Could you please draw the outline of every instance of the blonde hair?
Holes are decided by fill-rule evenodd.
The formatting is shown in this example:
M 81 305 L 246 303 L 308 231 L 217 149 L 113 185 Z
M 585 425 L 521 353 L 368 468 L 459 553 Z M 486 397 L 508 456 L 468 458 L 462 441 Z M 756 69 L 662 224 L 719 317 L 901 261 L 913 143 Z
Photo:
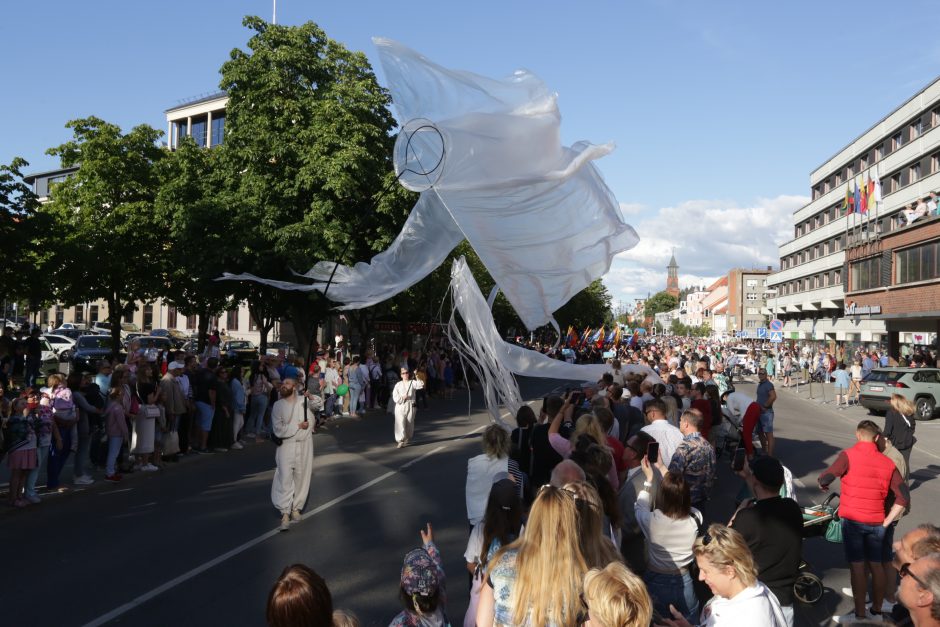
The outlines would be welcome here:
M 599 445 L 603 447 L 607 447 L 607 442 L 606 435 L 596 416 L 592 414 L 584 414 L 577 420 L 574 431 L 570 439 L 573 444 L 577 442 L 580 435 L 585 434 L 589 435 Z
M 579 598 L 583 577 L 587 567 L 580 550 L 576 511 L 573 497 L 568 491 L 548 485 L 541 489 L 532 506 L 525 532 L 520 538 L 504 547 L 490 562 L 487 574 L 499 563 L 503 554 L 511 549 L 516 551 L 515 569 L 516 578 L 511 591 L 512 623 L 541 625 L 551 624 L 568 625 L 575 624 L 580 607 Z
M 733 569 L 737 578 L 747 587 L 755 586 L 757 579 L 757 569 L 751 552 L 742 535 L 737 531 L 724 525 L 715 523 L 710 525 L 706 534 L 696 539 L 693 549 L 694 556 L 706 558 L 716 568 L 721 569 L 728 567 Z
M 898 394 L 892 394 L 890 401 L 890 404 L 893 409 L 904 416 L 912 416 L 916 411 L 916 405 L 910 400 Z
M 490 424 L 483 433 L 482 442 L 482 448 L 487 457 L 499 459 L 508 457 L 510 450 L 510 442 L 509 433 L 503 428 L 496 424 Z
M 593 486 L 585 481 L 577 481 L 565 485 L 564 489 L 574 496 L 578 518 L 579 538 L 579 543 L 582 554 L 588 567 L 593 568 L 601 568 L 613 562 L 621 561 L 621 554 L 610 540 L 603 533 L 604 511 L 599 493 Z
M 54 389 L 60 385 L 64 383 L 65 379 L 60 373 L 54 373 L 47 376 L 47 385 L 50 389 Z
M 596 621 L 610 627 L 646 627 L 650 624 L 652 613 L 651 599 L 643 581 L 620 562 L 612 562 L 602 569 L 593 569 L 586 574 L 584 580 L 584 596 L 592 622 Z

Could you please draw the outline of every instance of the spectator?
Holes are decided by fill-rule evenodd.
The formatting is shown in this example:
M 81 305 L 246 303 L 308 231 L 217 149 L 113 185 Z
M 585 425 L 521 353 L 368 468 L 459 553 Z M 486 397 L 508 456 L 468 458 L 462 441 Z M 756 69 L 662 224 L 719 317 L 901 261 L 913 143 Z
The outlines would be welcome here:
M 313 570 L 302 564 L 294 564 L 284 569 L 268 595 L 266 614 L 266 620 L 269 627 L 332 627 L 334 623 L 332 598 L 325 581 Z
M 71 388 L 67 387 L 65 377 L 58 372 L 47 377 L 52 415 L 61 438 L 62 446 L 50 448 L 47 467 L 47 489 L 56 490 L 59 486 L 59 477 L 66 464 L 68 458 L 72 451 L 73 446 L 77 446 L 77 427 L 79 416 L 75 404 Z
M 578 600 L 584 575 L 587 569 L 579 547 L 576 511 L 573 496 L 564 490 L 548 486 L 541 489 L 532 506 L 525 531 L 519 539 L 506 546 L 493 558 L 486 583 L 482 587 L 477 615 L 477 627 L 491 627 L 495 624 L 504 625 L 570 625 L 575 623 L 580 607 Z
M 32 468 L 27 476 L 24 491 L 26 500 L 33 505 L 41 501 L 36 487 L 41 469 L 45 466 L 50 449 L 53 445 L 61 451 L 63 443 L 58 427 L 54 419 L 49 394 L 42 394 L 34 389 L 28 387 L 27 396 L 27 405 L 29 410 L 34 416 L 34 427 L 37 437 L 37 465 Z
M 727 414 L 736 425 L 741 431 L 741 443 L 745 448 L 749 460 L 754 457 L 753 432 L 758 423 L 761 413 L 761 408 L 752 398 L 740 392 L 731 391 L 722 395 L 722 402 L 726 405 Z M 726 432 L 731 429 L 730 425 L 726 428 Z
M 127 415 L 123 399 L 124 393 L 121 384 L 117 387 L 112 387 L 109 393 L 109 403 L 105 411 L 106 431 L 108 438 L 108 444 L 105 480 L 111 482 L 120 482 L 123 476 L 117 473 L 117 462 L 122 446 L 130 440 L 127 424 Z M 111 380 L 121 381 L 117 377 Z
M 821 489 L 826 491 L 835 479 L 841 479 L 841 494 L 838 512 L 842 522 L 845 556 L 849 564 L 855 608 L 854 612 L 833 618 L 840 624 L 868 618 L 880 612 L 886 587 L 885 573 L 881 566 L 884 540 L 887 529 L 909 503 L 908 489 L 893 462 L 877 450 L 876 440 L 881 435 L 879 427 L 869 420 L 862 420 L 856 428 L 857 443 L 852 447 L 839 453 L 836 461 L 817 478 Z M 866 577 L 866 564 L 872 574 L 872 613 L 865 608 Z M 894 503 L 886 516 L 884 507 L 889 491 L 894 493 Z
M 184 368 L 184 363 L 177 361 L 173 361 L 168 364 L 167 372 L 161 379 L 159 384 L 160 392 L 164 408 L 166 421 L 166 431 L 164 435 L 177 432 L 180 427 L 181 416 L 186 412 L 186 398 L 180 382 L 180 378 Z M 177 439 L 176 454 L 171 455 L 170 459 L 177 460 L 179 451 L 178 441 Z
M 582 467 L 575 462 L 569 459 L 565 459 L 558 463 L 551 472 L 550 484 L 554 487 L 561 488 L 570 483 L 586 480 L 586 474 Z
M 920 558 L 940 550 L 940 527 L 926 523 L 918 526 L 905 534 L 900 540 L 895 542 L 893 546 L 894 553 L 892 566 L 896 574 L 905 564 L 910 564 Z M 897 598 L 898 603 L 894 604 L 890 612 L 890 618 L 896 625 L 908 625 L 912 624 L 910 612 L 901 599 Z M 883 605 L 887 617 L 887 608 Z M 851 588 L 847 591 L 851 595 Z M 847 589 L 843 589 L 844 594 Z
M 703 422 L 702 415 L 692 408 L 683 413 L 680 422 L 680 430 L 683 435 L 683 440 L 676 449 L 668 466 L 668 473 L 682 474 L 690 490 L 692 506 L 699 510 L 703 509 L 706 502 L 710 496 L 715 479 L 716 467 L 716 457 L 714 448 L 705 439 L 700 431 L 700 427 Z
M 666 420 L 666 406 L 661 400 L 655 399 L 644 404 L 644 412 L 648 423 L 642 430 L 652 436 L 660 445 L 660 455 L 664 465 L 668 467 L 676 449 L 683 440 L 683 435 L 681 431 Z
M 702 613 L 700 625 L 710 627 L 783 627 L 786 623 L 778 601 L 771 591 L 758 580 L 756 567 L 752 556 L 741 534 L 733 529 L 717 524 L 712 524 L 704 536 L 696 540 L 693 549 L 700 574 L 700 579 L 706 583 L 715 596 L 706 605 Z M 671 627 L 689 627 L 690 623 L 674 608 L 671 613 L 674 619 L 665 621 Z
M 935 552 L 909 563 L 903 564 L 900 569 L 901 581 L 899 589 L 899 599 L 910 612 L 910 616 L 915 627 L 940 627 L 940 553 Z
M 645 627 L 650 624 L 652 609 L 650 598 L 645 586 L 640 578 L 619 562 L 613 562 L 601 569 L 593 569 L 587 572 L 584 579 L 584 588 L 583 599 L 587 616 L 586 627 L 603 626 Z
M 621 443 L 625 443 L 631 437 L 641 430 L 645 423 L 642 408 L 638 409 L 622 398 L 624 389 L 616 384 L 610 388 L 609 395 L 610 409 L 618 423 L 619 429 L 619 438 Z
M 916 406 L 912 401 L 898 394 L 892 394 L 890 401 L 891 409 L 886 413 L 884 435 L 904 458 L 905 465 L 904 480 L 908 479 L 910 471 L 910 453 L 917 440 L 914 434 L 916 426 L 915 418 L 916 414 Z
M 748 546 L 756 564 L 759 578 L 778 599 L 788 627 L 794 627 L 794 602 L 793 587 L 797 578 L 802 559 L 803 535 L 803 523 L 802 510 L 793 499 L 781 497 L 780 491 L 784 483 L 784 468 L 777 459 L 766 456 L 755 459 L 750 466 L 746 465 L 743 476 L 755 498 L 744 502 L 732 519 L 730 526 L 741 534 Z
M 24 491 L 28 475 L 38 465 L 37 446 L 37 433 L 40 428 L 38 415 L 27 399 L 19 398 L 12 403 L 11 414 L 5 426 L 7 461 L 11 474 L 9 485 L 9 499 L 10 505 L 19 508 L 25 507 L 31 503 Z
M 714 419 L 712 412 L 712 404 L 708 397 L 707 386 L 700 381 L 692 385 L 691 392 L 692 402 L 690 408 L 698 410 L 702 417 L 701 426 L 699 430 L 705 440 L 710 440 L 710 433 Z
M 470 603 L 464 619 L 464 627 L 471 627 L 475 625 L 479 594 L 483 584 L 487 565 L 500 548 L 517 539 L 521 532 L 523 508 L 514 483 L 509 478 L 501 478 L 492 484 L 483 521 L 473 526 L 464 556 L 467 567 L 472 576 Z
M 851 378 L 849 373 L 846 369 L 846 364 L 840 362 L 833 374 L 835 394 L 835 405 L 839 409 L 849 408 L 850 389 L 853 387 Z
M 198 369 L 191 375 L 191 382 L 196 410 L 196 415 L 198 434 L 197 446 L 193 447 L 196 452 L 202 454 L 210 453 L 208 446 L 209 436 L 212 429 L 213 418 L 216 410 L 218 383 L 215 370 L 218 366 L 218 360 L 214 357 L 208 359 L 206 366 Z
M 404 608 L 390 623 L 388 627 L 444 627 L 449 625 L 445 610 L 446 599 L 445 575 L 440 554 L 433 540 L 433 530 L 429 522 L 424 530 L 420 531 L 423 548 L 410 551 L 405 557 L 401 573 L 399 598 Z
M 92 383 L 92 378 L 90 374 L 81 374 L 77 372 L 69 373 L 67 382 L 72 392 L 74 401 L 78 411 L 79 419 L 77 426 L 77 445 L 73 465 L 73 481 L 75 485 L 89 485 L 95 482 L 86 471 L 85 463 L 89 460 L 91 441 L 91 415 L 96 416 L 96 420 L 100 420 L 101 410 L 90 402 L 86 396 L 86 391 Z M 99 391 L 94 393 L 100 396 Z
M 510 457 L 515 461 L 526 478 L 531 475 L 532 455 L 531 438 L 532 430 L 536 423 L 536 417 L 533 409 L 527 404 L 523 404 L 517 412 L 516 417 L 517 428 L 513 429 L 510 435 L 511 448 Z
M 668 616 L 670 605 L 674 606 L 691 622 L 698 614 L 698 604 L 689 567 L 693 559 L 692 546 L 702 522 L 701 512 L 691 507 L 690 489 L 681 474 L 669 474 L 660 469 L 663 475 L 654 509 L 650 511 L 652 503 L 648 489 L 652 486 L 654 471 L 647 457 L 641 460 L 641 468 L 646 479 L 634 505 L 636 519 L 646 538 L 648 547 L 647 555 L 648 563 L 644 578 L 650 592 L 656 612 L 663 616 Z
M 468 520 L 471 529 L 483 519 L 487 502 L 495 477 L 501 473 L 506 473 L 514 478 L 519 496 L 522 496 L 523 479 L 518 464 L 509 457 L 510 445 L 508 432 L 499 425 L 491 423 L 483 433 L 482 442 L 483 453 L 468 460 L 465 496 Z
M 612 539 L 614 535 L 611 530 L 611 521 L 604 516 L 604 507 L 597 489 L 590 483 L 586 481 L 577 481 L 566 485 L 564 489 L 572 493 L 574 497 L 578 516 L 579 542 L 583 558 L 589 568 L 602 568 L 608 564 L 622 561 L 622 557 Z
M 269 401 L 271 390 L 273 386 L 268 376 L 267 371 L 260 362 L 253 362 L 249 377 L 250 411 L 246 426 L 246 437 L 257 440 L 257 434 L 261 433 Z M 332 403 L 328 403 L 328 413 L 332 410 Z
M 756 394 L 756 401 L 761 409 L 759 424 L 758 436 L 766 454 L 772 457 L 774 450 L 774 437 L 773 433 L 774 413 L 773 406 L 777 398 L 773 383 L 768 376 L 767 369 L 762 368 L 757 371 L 759 381 Z
M 244 447 L 239 436 L 243 428 L 246 409 L 246 392 L 244 384 L 242 380 L 242 367 L 236 366 L 229 371 L 229 386 L 231 390 L 232 430 L 233 441 L 231 448 L 235 450 L 240 450 Z
M 540 486 L 549 482 L 553 470 L 563 459 L 550 444 L 548 435 L 551 419 L 561 411 L 564 405 L 564 400 L 558 396 L 549 396 L 539 416 L 539 423 L 533 427 L 531 437 L 532 461 L 530 481 L 532 486 Z M 564 432 L 568 433 L 569 425 L 563 423 L 562 428 Z M 562 484 L 555 487 L 562 487 Z
M 627 564 L 634 573 L 642 574 L 646 568 L 646 554 L 647 550 L 645 536 L 638 524 L 634 506 L 639 493 L 643 488 L 645 477 L 641 468 L 641 461 L 645 456 L 649 443 L 655 441 L 648 433 L 640 431 L 628 440 L 624 453 L 624 459 L 628 468 L 626 478 L 621 487 L 618 497 L 619 505 L 622 516 L 621 527 L 621 552 Z M 661 472 L 653 465 L 653 480 L 648 488 L 651 504 L 656 502 L 659 484 L 662 478 Z
M 619 487 L 619 480 L 614 462 L 613 453 L 607 443 L 607 436 L 594 414 L 583 414 L 577 421 L 574 432 L 569 440 L 560 435 L 562 420 L 572 415 L 574 411 L 574 406 L 570 404 L 569 398 L 553 420 L 549 428 L 549 443 L 559 455 L 566 458 L 571 456 L 576 444 L 582 435 L 588 437 L 596 444 L 605 450 L 610 458 L 610 464 L 607 477 L 615 492 Z

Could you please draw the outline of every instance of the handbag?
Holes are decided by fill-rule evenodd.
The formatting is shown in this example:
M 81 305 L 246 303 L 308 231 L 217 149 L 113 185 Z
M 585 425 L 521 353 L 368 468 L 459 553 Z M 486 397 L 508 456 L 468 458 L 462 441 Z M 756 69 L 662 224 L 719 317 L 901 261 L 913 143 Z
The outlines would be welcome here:
M 149 418 L 156 419 L 161 416 L 161 412 L 159 406 L 151 404 L 146 404 L 141 406 L 143 413 L 144 417 Z
M 837 543 L 843 543 L 843 537 L 842 522 L 838 514 L 834 512 L 832 519 L 829 523 L 825 533 L 825 539 L 830 542 Z
M 180 453 L 179 440 L 178 432 L 174 431 L 169 431 L 164 434 L 162 440 L 162 454 L 165 456 L 172 456 Z

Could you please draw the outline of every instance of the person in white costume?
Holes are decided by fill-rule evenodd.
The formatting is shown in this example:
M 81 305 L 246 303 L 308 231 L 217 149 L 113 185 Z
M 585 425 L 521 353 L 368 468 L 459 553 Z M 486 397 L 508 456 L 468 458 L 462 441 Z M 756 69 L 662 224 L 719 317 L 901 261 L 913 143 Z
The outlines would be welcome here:
M 399 449 L 409 443 L 413 435 L 416 411 L 415 400 L 415 392 L 419 389 L 423 389 L 424 385 L 422 381 L 413 379 L 408 369 L 402 368 L 400 372 L 402 380 L 395 385 L 392 392 L 392 399 L 395 404 L 395 422 L 394 435 Z
M 309 492 L 314 454 L 312 435 L 314 431 L 313 422 L 307 414 L 313 415 L 312 405 L 306 412 L 303 398 L 296 394 L 296 382 L 289 378 L 280 385 L 280 399 L 273 405 L 271 417 L 273 433 L 283 440 L 276 453 L 276 469 L 272 486 L 272 502 L 282 515 L 281 530 L 286 531 L 290 523 L 298 523 Z

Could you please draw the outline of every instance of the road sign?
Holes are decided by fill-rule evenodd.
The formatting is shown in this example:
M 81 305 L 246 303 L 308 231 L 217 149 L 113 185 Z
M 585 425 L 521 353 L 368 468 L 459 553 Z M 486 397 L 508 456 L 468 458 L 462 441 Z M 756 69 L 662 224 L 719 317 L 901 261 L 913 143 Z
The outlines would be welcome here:
M 750 333 L 746 330 L 742 330 L 737 332 L 736 337 L 741 338 L 748 338 L 749 334 Z
M 770 331 L 782 331 L 784 324 L 783 320 L 778 319 L 774 319 L 769 323 Z
M 756 329 L 757 333 L 757 338 L 759 339 L 763 339 L 767 338 L 768 330 L 766 327 L 760 327 Z
M 778 343 L 783 341 L 782 332 L 780 331 L 772 331 L 770 334 L 770 342 Z

